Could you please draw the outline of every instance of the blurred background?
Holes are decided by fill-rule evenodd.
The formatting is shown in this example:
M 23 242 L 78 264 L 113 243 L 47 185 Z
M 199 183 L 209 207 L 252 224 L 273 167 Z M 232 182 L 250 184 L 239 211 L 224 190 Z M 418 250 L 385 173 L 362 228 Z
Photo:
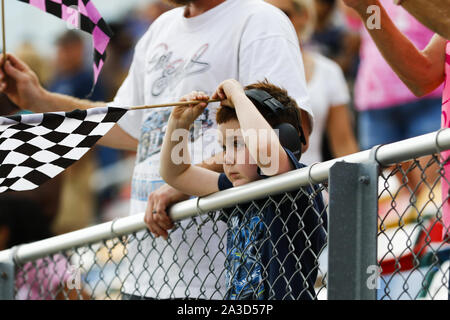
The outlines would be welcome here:
M 66 23 L 54 17 L 44 14 L 37 13 L 36 9 L 32 7 L 16 1 L 5 1 L 7 38 L 7 45 L 9 50 L 16 50 L 25 41 L 30 41 L 38 50 L 44 54 L 53 54 L 53 42 L 56 37 L 67 29 Z M 134 12 L 135 16 L 140 16 L 139 11 L 146 8 L 148 4 L 157 1 L 149 0 L 94 0 L 95 5 L 107 22 L 118 22 L 124 20 L 126 16 L 130 14 L 130 12 Z M 25 21 L 28 23 L 17 23 L 17 21 Z
M 0 201 L 9 215 L 17 217 L 30 214 L 32 210 L 24 210 L 23 207 L 36 208 L 33 218 L 39 216 L 45 229 L 42 233 L 42 238 L 52 234 L 56 235 L 76 230 L 105 221 L 128 215 L 128 204 L 130 183 L 135 156 L 133 152 L 125 152 L 97 146 L 78 162 L 56 178 L 35 190 L 27 192 L 0 194 Z M 43 86 L 52 91 L 85 99 L 92 87 L 92 39 L 90 35 L 77 30 L 71 30 L 65 22 L 53 16 L 42 12 L 33 7 L 17 1 L 5 1 L 7 51 L 15 54 L 25 61 L 37 74 Z M 90 99 L 96 101 L 111 101 L 127 74 L 132 60 L 134 45 L 158 16 L 173 7 L 160 1 L 144 0 L 93 0 L 95 4 L 114 33 L 107 50 L 107 60 L 94 91 Z M 12 109 L 2 95 L 0 106 L 2 116 L 19 111 Z M 24 20 L 28 23 L 16 23 Z
M 358 20 L 336 0 L 267 0 L 281 9 L 291 20 L 297 31 L 302 49 L 307 80 L 314 111 L 319 121 L 311 144 L 318 150 L 301 160 L 307 164 L 335 158 L 380 144 L 407 139 L 403 136 L 391 137 L 382 130 L 369 130 L 369 124 L 376 126 L 376 121 L 369 117 L 374 111 L 416 107 L 407 104 L 417 103 L 422 110 L 429 110 L 423 105 L 431 105 L 439 112 L 426 132 L 439 130 L 441 88 L 424 100 L 414 97 L 393 73 Z M 0 194 L 0 250 L 20 244 L 72 231 L 128 215 L 130 184 L 136 154 L 97 146 L 62 174 L 35 190 L 27 192 Z M 6 1 L 6 31 L 7 51 L 16 54 L 36 72 L 43 86 L 52 91 L 82 98 L 87 96 L 92 86 L 92 41 L 89 35 L 69 29 L 65 22 L 18 1 Z M 135 44 L 157 17 L 172 7 L 166 3 L 156 0 L 92 0 L 114 33 L 107 50 L 107 59 L 91 99 L 101 101 L 111 101 L 128 73 Z M 387 231 L 396 232 L 399 221 L 406 221 L 406 225 L 416 230 L 416 215 L 412 203 L 423 208 L 429 218 L 435 216 L 437 210 L 426 202 L 430 190 L 422 187 L 420 180 L 438 181 L 435 164 L 427 166 L 428 178 L 419 177 L 423 170 L 405 170 L 406 174 L 392 174 L 387 177 L 389 189 L 380 178 L 380 203 L 379 216 L 389 223 Z M 433 35 L 401 8 L 392 4 L 392 0 L 383 0 L 395 23 L 416 45 L 423 48 Z M 0 116 L 17 112 L 0 96 Z M 400 216 L 391 212 L 392 194 L 404 212 Z M 24 236 L 1 243 L 2 235 L 10 233 Z M 380 246 L 379 258 L 386 255 L 388 245 Z M 407 241 L 398 238 L 394 246 L 401 249 Z M 400 129 L 404 120 L 392 118 L 392 123 Z M 424 116 L 418 111 L 407 111 L 421 121 Z M 439 194 L 439 181 L 432 192 Z M 420 291 L 420 282 L 413 282 L 413 286 Z M 367 136 L 378 131 L 381 137 Z M 411 240 L 414 244 L 419 237 L 418 233 Z M 400 250 L 398 255 L 402 257 L 407 250 Z M 412 167 L 417 168 L 422 162 L 418 161 Z M 326 258 L 320 264 L 326 267 Z M 424 134 L 416 131 L 413 136 Z M 402 280 L 401 274 L 396 277 Z

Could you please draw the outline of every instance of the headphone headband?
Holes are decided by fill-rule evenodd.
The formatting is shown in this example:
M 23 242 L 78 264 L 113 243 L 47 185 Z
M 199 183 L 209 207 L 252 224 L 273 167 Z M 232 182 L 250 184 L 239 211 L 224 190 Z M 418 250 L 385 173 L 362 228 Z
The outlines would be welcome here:
M 274 115 L 279 115 L 279 113 L 285 110 L 285 106 L 281 102 L 276 99 L 270 94 L 264 90 L 260 89 L 250 89 L 245 91 L 245 93 L 248 98 L 255 101 L 260 104 L 270 108 Z M 297 127 L 300 132 L 300 140 L 302 144 L 306 145 L 306 141 L 305 137 L 301 123 L 299 123 Z
M 280 102 L 267 92 L 263 90 L 259 89 L 252 89 L 244 91 L 246 92 L 247 97 L 256 101 L 262 105 L 264 105 L 270 108 L 274 114 L 277 114 L 285 109 L 283 105 Z

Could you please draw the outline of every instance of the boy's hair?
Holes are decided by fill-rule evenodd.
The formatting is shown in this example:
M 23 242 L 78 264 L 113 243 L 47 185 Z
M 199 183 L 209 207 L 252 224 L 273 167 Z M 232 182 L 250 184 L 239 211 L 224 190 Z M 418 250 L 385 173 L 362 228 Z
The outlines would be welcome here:
M 288 123 L 294 126 L 300 137 L 302 133 L 300 129 L 301 123 L 301 112 L 295 100 L 290 97 L 285 89 L 283 89 L 275 85 L 270 83 L 265 79 L 264 81 L 249 85 L 244 88 L 244 90 L 257 89 L 264 90 L 281 103 L 284 107 L 283 111 L 279 111 L 276 115 L 268 107 L 255 103 L 257 109 L 270 125 L 273 128 L 282 123 Z M 217 124 L 222 124 L 231 120 L 238 120 L 235 109 L 225 106 L 221 106 L 217 112 L 216 119 Z

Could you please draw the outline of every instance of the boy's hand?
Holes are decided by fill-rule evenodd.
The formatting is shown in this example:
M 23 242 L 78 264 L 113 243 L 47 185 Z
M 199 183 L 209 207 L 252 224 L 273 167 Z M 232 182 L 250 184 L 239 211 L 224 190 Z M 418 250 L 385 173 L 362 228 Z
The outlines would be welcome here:
M 226 80 L 219 85 L 212 97 L 212 99 L 218 99 L 222 100 L 221 103 L 222 106 L 226 106 L 234 108 L 234 99 L 237 95 L 241 94 L 245 95 L 244 89 L 241 84 L 237 81 L 233 79 L 228 79 L 230 80 Z
M 172 117 L 181 125 L 188 126 L 194 122 L 203 112 L 206 107 L 207 107 L 209 98 L 205 93 L 201 92 L 194 91 L 194 92 L 184 96 L 180 99 L 180 102 L 193 101 L 206 101 L 200 103 L 174 107 L 172 113 Z

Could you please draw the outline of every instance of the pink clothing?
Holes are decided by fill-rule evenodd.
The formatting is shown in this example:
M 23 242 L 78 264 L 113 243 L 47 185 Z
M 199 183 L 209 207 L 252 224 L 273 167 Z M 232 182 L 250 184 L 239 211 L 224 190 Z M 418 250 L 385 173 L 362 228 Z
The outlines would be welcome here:
M 446 47 L 445 74 L 446 75 L 445 79 L 443 95 L 442 116 L 442 128 L 450 128 L 450 40 Z M 449 191 L 449 186 L 447 181 L 450 181 L 450 161 L 444 165 L 445 179 L 441 180 L 442 187 L 442 191 L 443 207 L 442 207 L 444 227 L 444 237 L 446 231 L 450 234 L 450 199 L 448 195 Z M 450 149 L 441 153 L 442 160 L 444 161 L 450 157 Z
M 385 60 L 381 54 L 365 28 L 359 22 L 359 28 L 362 32 L 360 56 L 361 60 L 355 86 L 355 104 L 358 110 L 362 111 L 374 109 L 380 109 L 419 100 L 398 77 Z M 394 23 L 402 33 L 420 49 L 424 49 L 434 34 L 425 27 L 400 6 L 394 5 L 392 0 L 380 0 Z M 440 98 L 442 93 L 442 86 L 426 97 L 436 98 Z M 349 21 L 350 28 L 356 28 L 356 21 Z
M 16 276 L 16 288 L 17 292 L 16 297 L 17 300 L 54 300 L 73 277 L 70 272 L 70 266 L 68 261 L 63 255 L 54 255 L 53 257 L 49 257 L 25 264 L 18 272 Z

